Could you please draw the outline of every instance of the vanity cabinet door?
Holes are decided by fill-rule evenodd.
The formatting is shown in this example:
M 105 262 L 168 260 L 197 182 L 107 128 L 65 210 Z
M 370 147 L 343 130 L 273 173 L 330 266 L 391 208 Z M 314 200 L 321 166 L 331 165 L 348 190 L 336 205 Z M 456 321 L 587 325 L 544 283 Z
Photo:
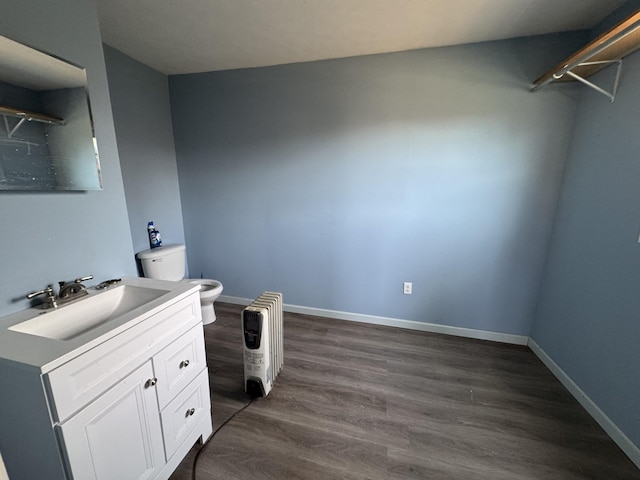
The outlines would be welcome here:
M 100 480 L 151 479 L 155 477 L 165 464 L 160 418 L 158 412 L 156 394 L 153 378 L 153 370 L 150 360 L 85 408 L 58 427 L 67 452 L 67 460 L 74 479 L 90 479 Z

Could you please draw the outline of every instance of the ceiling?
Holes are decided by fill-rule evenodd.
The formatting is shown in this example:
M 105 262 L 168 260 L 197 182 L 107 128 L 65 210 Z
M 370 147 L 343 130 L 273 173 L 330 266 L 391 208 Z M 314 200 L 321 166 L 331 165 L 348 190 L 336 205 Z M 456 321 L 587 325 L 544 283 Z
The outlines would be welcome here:
M 165 74 L 177 74 L 264 66 L 477 42 L 591 28 L 626 1 L 624 0 L 189 0 L 181 1 L 159 0 L 97 0 L 102 36 L 106 44 Z

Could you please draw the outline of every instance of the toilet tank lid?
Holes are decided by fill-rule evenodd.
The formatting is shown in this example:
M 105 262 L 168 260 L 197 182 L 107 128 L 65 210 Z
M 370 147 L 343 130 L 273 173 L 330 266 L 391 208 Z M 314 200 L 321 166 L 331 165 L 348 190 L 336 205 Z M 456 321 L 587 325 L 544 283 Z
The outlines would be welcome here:
M 137 258 L 141 260 L 152 259 L 168 255 L 179 252 L 185 250 L 185 245 L 181 244 L 173 244 L 171 245 L 166 245 L 159 247 L 142 251 L 136 254 Z

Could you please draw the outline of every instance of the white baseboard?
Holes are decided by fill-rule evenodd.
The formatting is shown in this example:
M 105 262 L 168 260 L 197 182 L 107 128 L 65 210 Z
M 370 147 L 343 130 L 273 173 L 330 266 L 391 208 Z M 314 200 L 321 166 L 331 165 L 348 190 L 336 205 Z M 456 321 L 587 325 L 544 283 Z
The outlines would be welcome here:
M 640 468 L 640 450 L 595 403 L 569 376 L 534 340 L 530 338 L 528 344 L 529 347 L 534 353 L 567 389 L 604 430 L 638 468 Z
M 284 304 L 283 309 L 288 312 L 305 314 L 350 321 L 403 328 L 407 329 L 452 335 L 462 337 L 494 341 L 505 343 L 521 345 L 527 345 L 534 353 L 568 390 L 632 461 L 640 469 L 640 450 L 586 394 L 551 358 L 534 340 L 527 336 L 456 327 L 406 320 L 308 307 Z M 242 305 L 249 305 L 253 299 L 221 295 L 218 301 Z
M 283 304 L 284 311 L 350 321 L 403 328 L 413 330 L 444 334 L 469 338 L 486 340 L 519 345 L 527 345 L 529 337 L 525 336 L 457 327 L 378 316 L 323 309 L 287 304 Z M 254 300 L 240 297 L 233 297 L 223 295 L 219 297 L 219 301 L 224 302 L 243 305 L 248 305 Z

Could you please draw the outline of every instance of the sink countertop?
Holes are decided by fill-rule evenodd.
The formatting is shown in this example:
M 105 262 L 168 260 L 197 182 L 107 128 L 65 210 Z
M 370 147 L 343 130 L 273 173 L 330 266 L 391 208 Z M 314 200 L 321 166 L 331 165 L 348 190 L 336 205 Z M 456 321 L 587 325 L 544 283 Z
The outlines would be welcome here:
M 122 281 L 110 288 L 125 285 L 165 290 L 165 294 L 110 321 L 68 340 L 58 340 L 10 330 L 12 326 L 28 320 L 39 314 L 46 315 L 49 311 L 33 307 L 0 318 L 0 362 L 13 362 L 22 364 L 28 369 L 35 369 L 45 373 L 100 344 L 166 308 L 167 301 L 171 304 L 199 291 L 200 286 L 186 282 L 174 282 L 135 277 L 123 277 Z M 107 290 L 97 290 L 92 286 L 88 286 L 89 295 L 98 295 Z M 63 311 L 66 304 L 55 310 Z

